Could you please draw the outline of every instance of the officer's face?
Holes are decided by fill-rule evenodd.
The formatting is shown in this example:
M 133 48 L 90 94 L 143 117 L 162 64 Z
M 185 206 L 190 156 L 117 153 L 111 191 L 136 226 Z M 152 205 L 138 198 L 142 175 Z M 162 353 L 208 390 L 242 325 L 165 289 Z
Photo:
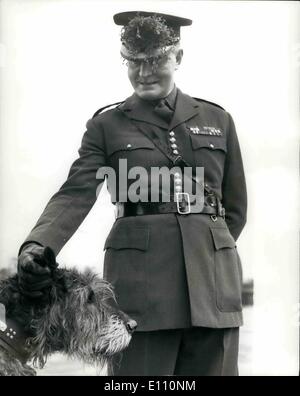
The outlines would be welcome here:
M 142 57 L 132 60 L 128 62 L 128 76 L 136 94 L 141 98 L 145 100 L 154 100 L 166 97 L 172 90 L 174 86 L 174 74 L 181 61 L 183 53 L 181 49 L 167 54 L 161 58 L 146 59 Z

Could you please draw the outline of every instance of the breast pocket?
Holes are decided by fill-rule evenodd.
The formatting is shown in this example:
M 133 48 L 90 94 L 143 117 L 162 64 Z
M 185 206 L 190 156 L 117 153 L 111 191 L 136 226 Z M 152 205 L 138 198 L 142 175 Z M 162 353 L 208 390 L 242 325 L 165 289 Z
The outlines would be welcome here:
M 211 228 L 211 232 L 213 240 L 215 252 L 214 253 L 215 272 L 216 290 L 216 303 L 219 310 L 223 312 L 234 312 L 242 310 L 242 297 L 241 293 L 242 289 L 242 276 L 241 267 L 237 251 L 235 242 L 228 229 L 226 228 Z
M 227 152 L 226 139 L 222 137 L 199 135 L 190 135 L 194 158 L 195 165 L 199 167 L 204 167 L 205 171 L 205 177 L 209 180 L 213 180 L 216 185 L 222 181 L 224 170 L 224 166 Z
M 149 140 L 144 137 L 140 136 L 134 136 L 126 138 L 124 135 L 122 138 L 113 140 L 107 143 L 107 153 L 108 157 L 116 155 L 125 158 L 144 154 L 148 151 L 154 149 L 154 144 Z
M 104 249 L 106 250 L 104 264 L 104 278 L 110 282 L 114 288 L 117 300 L 122 310 L 130 314 L 136 315 L 144 313 L 146 309 L 147 300 L 146 291 L 146 279 L 147 261 L 148 257 L 147 252 L 149 246 L 150 234 L 148 227 L 140 226 L 131 226 L 121 223 L 119 219 L 115 224 L 105 243 Z
M 220 137 L 209 136 L 201 135 L 190 135 L 192 144 L 192 148 L 195 150 L 204 149 L 208 150 L 212 152 L 216 152 L 220 151 L 224 153 L 224 155 L 227 151 L 226 141 L 224 138 Z

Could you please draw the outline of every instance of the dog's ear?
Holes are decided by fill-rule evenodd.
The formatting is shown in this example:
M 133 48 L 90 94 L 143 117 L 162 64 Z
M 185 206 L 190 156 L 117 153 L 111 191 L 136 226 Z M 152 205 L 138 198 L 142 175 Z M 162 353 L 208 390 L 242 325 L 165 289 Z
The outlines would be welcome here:
M 72 276 L 72 272 L 64 268 L 57 268 L 52 274 L 55 286 L 55 287 L 52 288 L 52 293 L 57 296 L 61 293 L 67 293 L 69 289 L 73 287 L 74 283 L 75 280 L 73 274 Z
M 71 272 L 67 270 L 64 270 L 63 277 L 64 278 L 62 278 L 65 289 L 67 291 L 73 287 L 74 283 L 74 278 Z

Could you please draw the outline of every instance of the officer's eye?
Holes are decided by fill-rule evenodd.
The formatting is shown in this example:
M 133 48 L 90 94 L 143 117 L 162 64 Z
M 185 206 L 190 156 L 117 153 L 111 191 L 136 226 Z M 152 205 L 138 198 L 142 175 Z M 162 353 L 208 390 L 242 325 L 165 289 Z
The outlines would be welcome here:
M 162 55 L 162 56 L 153 57 L 148 59 L 148 63 L 152 68 L 156 68 L 162 66 L 166 59 L 166 57 Z
M 135 60 L 129 60 L 128 63 L 130 66 L 135 67 L 139 67 L 141 65 L 141 61 L 137 59 Z
M 122 62 L 125 66 L 129 67 L 127 66 L 134 67 L 139 67 L 141 62 L 141 61 L 137 59 L 128 59 L 122 58 Z

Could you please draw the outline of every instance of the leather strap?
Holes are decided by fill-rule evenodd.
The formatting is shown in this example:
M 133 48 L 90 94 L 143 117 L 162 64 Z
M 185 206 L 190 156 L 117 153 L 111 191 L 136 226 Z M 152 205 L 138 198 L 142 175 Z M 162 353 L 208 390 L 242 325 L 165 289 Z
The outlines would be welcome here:
M 5 330 L 0 330 L 0 344 L 2 348 L 3 348 L 23 363 L 26 363 L 30 356 L 30 351 L 26 344 L 26 340 L 28 336 L 17 322 L 10 318 L 6 318 L 6 326 L 7 326 Z
M 147 202 L 140 202 L 136 203 L 128 202 L 122 203 L 118 202 L 116 205 L 116 218 L 131 216 L 147 215 L 164 214 L 171 213 L 184 214 L 184 207 L 181 207 L 182 212 L 178 212 L 178 206 L 177 202 L 163 202 L 159 203 Z M 211 215 L 217 216 L 218 214 L 217 206 L 204 206 L 200 211 L 195 204 L 191 203 L 190 208 L 190 213 L 206 214 Z

